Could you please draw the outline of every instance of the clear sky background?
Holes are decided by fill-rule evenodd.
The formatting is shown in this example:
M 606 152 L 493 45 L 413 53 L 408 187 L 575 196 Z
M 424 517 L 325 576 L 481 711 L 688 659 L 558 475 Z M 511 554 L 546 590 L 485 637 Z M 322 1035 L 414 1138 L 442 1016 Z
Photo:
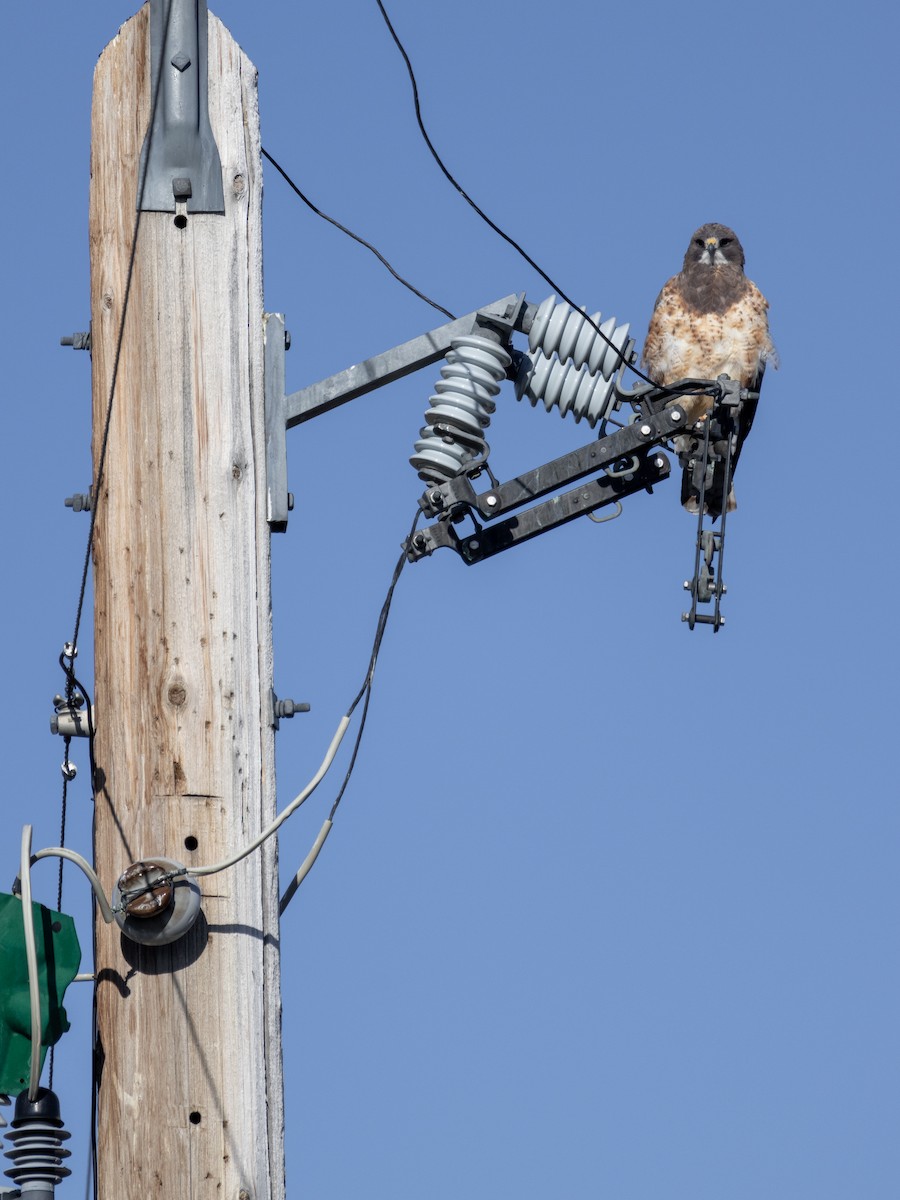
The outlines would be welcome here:
M 782 370 L 770 373 L 738 477 L 739 510 L 728 526 L 726 626 L 718 635 L 680 623 L 695 534 L 672 480 L 602 527 L 584 519 L 472 569 L 446 550 L 407 568 L 396 591 L 359 763 L 323 855 L 282 922 L 289 1197 L 313 1200 L 535 1200 L 558 1196 L 581 1200 L 889 1200 L 900 1188 L 897 695 L 895 391 L 884 365 L 897 333 L 896 16 L 883 4 L 628 4 L 389 0 L 388 8 L 416 66 L 427 129 L 462 186 L 580 303 L 630 322 L 640 341 L 660 285 L 679 268 L 691 231 L 709 219 L 733 225 L 745 245 L 748 273 L 768 296 Z M 4 545 L 6 879 L 16 875 L 21 822 L 34 823 L 36 847 L 58 843 L 62 744 L 47 732 L 61 646 L 71 635 L 88 522 L 62 505 L 89 485 L 90 358 L 57 345 L 89 320 L 87 221 L 90 89 L 96 56 L 134 9 L 112 0 L 7 7 L 3 40 L 6 486 Z M 440 176 L 415 126 L 408 76 L 373 0 L 212 6 L 259 69 L 263 143 L 320 207 L 376 244 L 403 275 L 458 314 L 517 290 L 539 302 L 550 290 Z M 422 487 L 408 463 L 438 367 L 289 433 L 290 484 L 298 500 L 287 535 L 273 541 L 276 690 L 314 705 L 278 733 L 279 797 L 286 802 L 311 775 L 364 674 L 378 611 Z M 290 391 L 439 325 L 443 319 L 398 285 L 372 256 L 308 212 L 269 167 L 265 168 L 265 305 L 288 316 Z M 519 404 L 506 386 L 490 434 L 493 470 L 504 480 L 591 440 L 591 430 Z M 83 1195 L 88 1146 L 90 987 L 78 984 L 55 1068 L 76 1171 L 59 1196 Z M 331 805 L 333 783 L 283 830 L 283 874 L 293 874 Z M 85 745 L 77 745 L 67 843 L 89 855 L 91 818 Z M 89 968 L 88 888 L 73 870 L 62 907 L 76 916 Z M 55 869 L 35 869 L 36 898 L 55 903 Z M 78 669 L 92 679 L 90 621 L 86 621 Z

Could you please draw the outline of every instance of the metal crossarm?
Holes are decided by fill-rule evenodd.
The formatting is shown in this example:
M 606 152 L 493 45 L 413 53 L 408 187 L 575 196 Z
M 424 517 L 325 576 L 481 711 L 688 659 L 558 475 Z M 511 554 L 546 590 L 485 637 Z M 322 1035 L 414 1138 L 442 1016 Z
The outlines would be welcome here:
M 531 326 L 524 321 L 529 309 L 536 312 L 536 306 L 524 304 L 524 296 L 512 294 L 482 308 L 287 396 L 284 400 L 286 427 L 291 428 L 438 361 L 445 356 L 455 338 L 470 334 L 481 324 L 495 324 L 510 333 L 515 329 L 526 331 Z
M 436 362 L 446 355 L 454 339 L 466 336 L 483 327 L 496 330 L 507 341 L 514 330 L 528 333 L 538 306 L 526 303 L 524 294 L 512 294 L 362 362 L 288 395 L 284 391 L 284 355 L 287 344 L 282 313 L 266 313 L 265 388 L 268 493 L 268 522 L 273 533 L 286 530 L 290 503 L 287 488 L 286 430 L 310 420 Z

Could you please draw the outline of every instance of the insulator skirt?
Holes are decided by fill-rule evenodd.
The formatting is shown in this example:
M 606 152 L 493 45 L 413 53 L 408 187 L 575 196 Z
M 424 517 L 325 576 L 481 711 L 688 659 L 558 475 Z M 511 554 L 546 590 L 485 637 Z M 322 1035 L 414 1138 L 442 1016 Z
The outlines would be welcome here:
M 436 384 L 419 438 L 414 445 L 415 453 L 409 460 L 424 482 L 442 482 L 461 474 L 472 460 L 486 456 L 487 445 L 483 434 L 496 407 L 494 399 L 511 363 L 510 355 L 501 345 L 486 337 L 471 335 L 453 340 L 441 372 L 441 380 Z
M 515 387 L 517 399 L 527 398 L 534 407 L 541 401 L 548 412 L 556 406 L 562 417 L 572 414 L 576 423 L 585 419 L 592 428 L 613 410 L 616 400 L 613 379 L 606 380 L 601 373 L 591 374 L 586 367 L 577 368 L 572 361 L 561 362 L 555 357 L 551 359 L 540 353 L 533 353 L 523 359 Z
M 548 412 L 556 406 L 563 417 L 571 413 L 576 421 L 586 420 L 592 428 L 615 407 L 614 377 L 628 342 L 629 324 L 617 326 L 613 316 L 601 324 L 601 313 L 597 312 L 588 320 L 584 309 L 574 310 L 568 303 L 557 303 L 554 295 L 540 304 L 529 334 L 530 352 L 522 359 L 515 384 L 517 398 L 526 397 L 534 407 L 541 400 Z M 599 327 L 599 334 L 590 322 Z
M 38 1117 L 15 1123 L 19 1126 L 6 1132 L 6 1139 L 13 1145 L 4 1152 L 14 1165 L 4 1173 L 19 1186 L 38 1183 L 55 1185 L 72 1173 L 67 1167 L 61 1165 L 62 1160 L 70 1156 L 70 1151 L 64 1148 L 62 1143 L 71 1136 L 59 1123 Z
M 591 374 L 601 373 L 605 379 L 611 378 L 621 361 L 621 355 L 626 343 L 630 326 L 626 324 L 617 327 L 614 316 L 601 323 L 602 313 L 596 312 L 588 319 L 584 308 L 575 311 L 568 303 L 556 303 L 556 296 L 550 296 L 539 307 L 529 334 L 529 346 L 532 352 L 540 352 L 549 357 L 556 353 L 561 361 L 572 360 L 576 367 L 586 366 Z M 594 325 L 599 327 L 600 333 L 595 329 Z

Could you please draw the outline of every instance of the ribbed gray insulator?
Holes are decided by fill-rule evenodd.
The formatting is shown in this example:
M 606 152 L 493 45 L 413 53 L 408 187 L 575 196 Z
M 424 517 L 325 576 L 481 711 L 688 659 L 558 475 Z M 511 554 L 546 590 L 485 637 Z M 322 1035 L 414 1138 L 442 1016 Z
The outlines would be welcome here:
M 576 367 L 586 366 L 589 374 L 601 373 L 605 379 L 610 379 L 620 364 L 630 327 L 628 323 L 617 327 L 613 316 L 601 324 L 602 313 L 596 312 L 587 320 L 585 309 L 576 310 L 566 303 L 556 303 L 556 296 L 550 296 L 539 306 L 529 333 L 529 346 L 532 352 L 540 352 L 549 357 L 555 353 L 563 363 L 571 358 Z M 599 327 L 600 333 L 595 329 L 594 325 Z
M 52 1196 L 55 1185 L 72 1173 L 61 1162 L 71 1154 L 62 1144 L 71 1136 L 64 1128 L 60 1118 L 58 1100 L 50 1089 L 39 1088 L 35 1101 L 29 1101 L 27 1090 L 17 1098 L 14 1117 L 5 1139 L 13 1145 L 4 1152 L 14 1165 L 4 1173 L 27 1195 L 36 1199 Z
M 424 482 L 444 482 L 462 473 L 470 462 L 487 454 L 484 432 L 496 407 L 494 399 L 511 362 L 510 356 L 504 348 L 490 338 L 471 335 L 453 340 L 441 372 L 442 379 L 436 384 L 419 438 L 414 445 L 415 453 L 409 460 Z
M 578 368 L 573 361 L 561 362 L 557 357 L 550 358 L 539 352 L 532 352 L 523 358 L 515 384 L 517 399 L 527 398 L 534 407 L 541 400 L 548 412 L 556 406 L 563 418 L 571 412 L 576 422 L 585 419 L 592 428 L 612 411 L 616 402 L 614 379 L 605 379 L 601 373 L 591 374 L 585 366 Z

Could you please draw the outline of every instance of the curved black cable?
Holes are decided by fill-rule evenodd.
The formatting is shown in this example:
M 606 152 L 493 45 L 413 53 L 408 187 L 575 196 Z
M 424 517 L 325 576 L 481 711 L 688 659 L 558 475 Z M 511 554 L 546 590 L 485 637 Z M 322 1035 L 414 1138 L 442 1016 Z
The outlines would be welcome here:
M 133 280 L 139 229 L 142 215 L 140 205 L 144 185 L 142 181 L 131 245 L 124 292 L 121 317 L 118 331 L 108 398 L 96 476 L 94 483 L 90 513 L 90 522 L 73 634 L 71 641 L 73 648 L 77 647 L 91 558 L 92 546 L 104 475 L 114 401 L 120 365 L 125 326 Z
M 407 549 L 422 513 L 418 510 L 407 538 L 403 544 L 403 549 L 395 567 L 389 587 L 379 616 L 368 669 L 363 684 L 349 708 L 346 715 L 350 717 L 364 696 L 365 700 L 353 749 L 346 773 L 329 815 L 329 820 L 333 820 L 337 808 L 342 798 L 354 769 L 367 718 L 375 669 L 395 589 L 407 559 Z
M 66 677 L 66 702 L 71 705 L 75 689 L 79 689 L 85 697 L 89 735 L 89 754 L 92 798 L 95 794 L 96 768 L 94 756 L 94 733 L 90 697 L 75 677 L 72 665 L 76 654 L 90 567 L 98 508 L 101 501 L 112 416 L 120 366 L 125 327 L 132 289 L 142 211 L 142 203 L 146 176 L 145 172 L 140 181 L 119 324 L 117 332 L 109 390 L 90 510 L 90 519 L 69 656 L 64 651 L 59 660 Z M 93 1000 L 94 1044 L 92 1050 L 91 1105 L 91 1152 L 86 1187 L 97 1200 L 97 1107 L 98 1093 L 96 1000 L 97 992 L 95 981 Z M 148 139 L 152 138 L 163 73 L 160 70 L 151 100 Z M 66 789 L 64 785 L 61 822 L 64 832 L 66 816 Z M 171 6 L 166 15 L 163 33 L 163 44 L 167 35 L 171 13 Z M 58 893 L 61 902 L 63 861 L 61 859 Z M 53 1058 L 51 1050 L 50 1072 L 52 1081 Z M 96 934 L 94 960 L 96 964 Z M 69 657 L 68 666 L 63 660 Z
M 416 78 L 408 55 L 394 28 L 381 0 L 375 0 L 391 36 L 405 63 L 412 87 L 416 118 L 420 131 L 431 154 L 443 174 L 462 197 L 487 224 L 496 233 L 512 247 L 562 299 L 574 309 L 579 307 L 566 293 L 517 242 L 494 222 L 467 193 L 447 168 L 430 139 L 423 122 Z M 585 319 L 608 346 L 615 350 L 618 358 L 616 369 L 622 364 L 645 382 L 655 387 L 659 386 L 639 369 L 626 361 L 623 351 L 607 337 L 589 315 L 585 313 Z M 668 394 L 668 389 L 662 387 L 663 394 Z M 686 394 L 675 390 L 674 394 Z
M 118 379 L 125 328 L 133 282 L 139 231 L 141 223 L 143 194 L 146 183 L 146 171 L 140 180 L 120 318 L 117 334 L 108 397 L 90 509 L 90 520 L 72 639 L 71 643 L 73 660 L 77 648 L 85 598 L 98 510 L 101 500 L 112 415 Z M 148 139 L 152 139 L 162 79 L 160 70 L 151 102 L 148 130 Z M 166 15 L 163 38 L 167 36 L 171 12 L 170 8 Z M 67 687 L 71 685 L 67 671 Z M 148 143 L 148 160 L 150 147 Z
M 302 191 L 281 165 L 267 152 L 265 148 L 261 148 L 261 153 L 279 173 L 301 200 L 315 214 L 373 253 L 396 280 L 418 297 L 451 320 L 455 319 L 455 315 L 417 289 L 397 272 L 384 256 L 374 246 L 330 216 L 321 211 Z

